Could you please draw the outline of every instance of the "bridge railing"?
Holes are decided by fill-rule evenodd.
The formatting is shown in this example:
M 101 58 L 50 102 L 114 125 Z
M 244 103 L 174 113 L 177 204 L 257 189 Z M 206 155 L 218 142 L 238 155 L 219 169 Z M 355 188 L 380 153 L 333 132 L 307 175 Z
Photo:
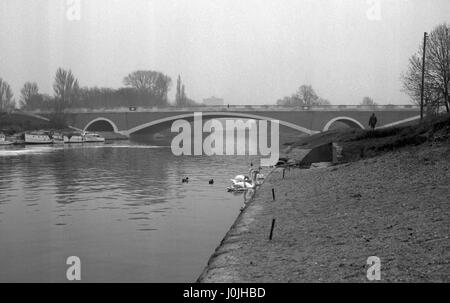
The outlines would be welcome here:
M 175 112 L 198 111 L 278 111 L 353 111 L 376 111 L 397 110 L 402 111 L 406 110 L 410 111 L 419 109 L 419 106 L 408 104 L 406 105 L 377 105 L 373 106 L 363 105 L 334 105 L 312 106 L 292 106 L 270 105 L 228 105 L 206 106 L 180 107 L 171 106 L 167 107 L 135 107 L 135 106 L 111 108 L 99 108 L 95 109 L 87 108 L 79 108 L 67 109 L 65 113 L 103 113 L 126 112 Z M 50 113 L 46 111 L 35 110 L 31 113 L 38 114 Z

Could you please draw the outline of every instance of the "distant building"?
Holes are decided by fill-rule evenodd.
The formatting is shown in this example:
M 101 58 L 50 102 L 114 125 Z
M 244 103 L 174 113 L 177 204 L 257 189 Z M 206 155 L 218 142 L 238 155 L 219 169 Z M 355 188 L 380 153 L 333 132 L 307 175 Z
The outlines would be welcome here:
M 204 99 L 203 100 L 203 104 L 209 106 L 217 106 L 224 105 L 224 99 L 220 98 L 212 97 L 208 98 Z

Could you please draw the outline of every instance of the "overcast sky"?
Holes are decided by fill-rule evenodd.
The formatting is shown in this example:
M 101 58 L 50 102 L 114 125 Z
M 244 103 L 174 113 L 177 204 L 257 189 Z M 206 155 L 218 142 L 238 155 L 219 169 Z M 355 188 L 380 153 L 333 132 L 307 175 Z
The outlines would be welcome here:
M 284 96 L 292 94 L 301 84 L 310 84 L 321 97 L 329 99 L 333 104 L 358 104 L 366 94 L 379 103 L 407 104 L 410 100 L 401 90 L 400 74 L 407 68 L 408 59 L 419 47 L 424 32 L 443 22 L 450 22 L 450 0 L 444 0 L 193 0 L 0 0 L 0 77 L 11 84 L 17 100 L 24 81 L 37 81 L 41 92 L 53 94 L 52 85 L 55 72 L 58 67 L 71 68 L 82 86 L 120 87 L 124 76 L 136 69 L 148 69 L 160 71 L 170 76 L 174 82 L 169 97 L 174 98 L 176 78 L 180 74 L 186 86 L 187 95 L 197 101 L 213 95 L 224 98 L 227 104 L 269 104 Z M 77 1 L 81 8 L 78 21 Z

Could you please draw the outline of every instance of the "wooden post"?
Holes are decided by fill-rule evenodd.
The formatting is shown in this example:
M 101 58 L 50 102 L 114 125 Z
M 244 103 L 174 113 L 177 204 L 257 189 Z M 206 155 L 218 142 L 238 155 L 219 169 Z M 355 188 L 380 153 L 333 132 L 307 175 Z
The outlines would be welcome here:
M 273 200 L 275 200 L 275 192 L 274 188 L 272 188 L 272 192 Z
M 274 227 L 275 225 L 275 218 L 272 219 L 271 227 L 270 231 L 269 240 L 272 240 Z
M 426 50 L 426 46 L 427 34 L 425 31 L 424 35 L 423 48 L 422 69 L 422 75 L 421 92 L 420 111 L 420 118 L 422 121 L 423 117 L 423 111 L 424 103 L 423 105 L 424 93 L 424 85 L 425 67 Z

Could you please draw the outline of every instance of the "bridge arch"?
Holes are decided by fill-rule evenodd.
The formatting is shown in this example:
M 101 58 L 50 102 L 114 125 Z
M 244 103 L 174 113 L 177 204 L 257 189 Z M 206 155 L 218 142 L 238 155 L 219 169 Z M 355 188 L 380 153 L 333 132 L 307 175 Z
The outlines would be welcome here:
M 114 132 L 117 133 L 119 132 L 117 125 L 111 120 L 107 118 L 101 117 L 99 117 L 91 121 L 85 126 L 83 130 L 86 131 L 92 126 L 96 124 L 96 123 L 103 122 L 109 123 L 111 127 L 112 127 Z
M 227 112 L 202 112 L 202 117 L 207 119 L 212 118 L 240 118 L 272 121 L 270 120 L 275 120 L 269 117 L 247 113 Z M 169 122 L 180 119 L 193 120 L 194 116 L 194 112 L 190 113 L 171 116 L 146 123 L 139 125 L 128 130 L 123 132 L 125 135 L 130 135 L 143 129 L 160 124 Z M 301 126 L 288 122 L 279 120 L 279 124 L 308 134 L 314 134 L 319 132 L 317 131 L 311 130 Z
M 364 124 L 363 126 L 360 122 L 353 118 L 347 117 L 336 117 L 327 122 L 323 129 L 323 131 L 328 131 L 331 125 L 336 122 L 342 122 L 353 128 L 358 128 L 365 129 Z

